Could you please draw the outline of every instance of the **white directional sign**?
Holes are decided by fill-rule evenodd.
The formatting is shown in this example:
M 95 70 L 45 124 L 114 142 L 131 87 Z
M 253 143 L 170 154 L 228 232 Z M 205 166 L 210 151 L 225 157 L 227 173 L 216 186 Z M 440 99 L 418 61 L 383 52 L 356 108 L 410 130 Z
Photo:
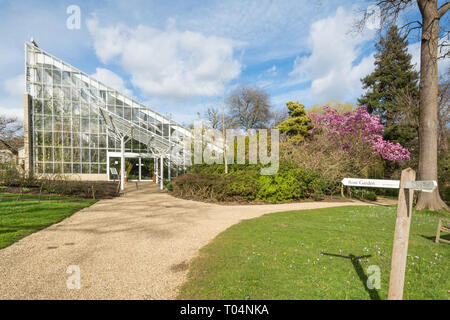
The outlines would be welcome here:
M 407 189 L 411 189 L 420 191 L 425 192 L 432 192 L 437 186 L 437 182 L 435 181 L 407 181 L 406 183 L 405 181 L 404 187 Z
M 398 189 L 400 186 L 400 181 L 398 180 L 392 180 L 370 179 L 359 179 L 349 178 L 345 178 L 342 180 L 342 184 L 348 186 L 366 187 L 383 188 L 391 188 Z
M 364 187 L 383 188 L 387 188 L 400 189 L 400 180 L 392 180 L 370 179 L 345 178 L 341 181 L 343 185 L 349 186 Z M 424 192 L 432 192 L 437 186 L 437 181 L 406 181 L 404 187 L 406 189 L 411 189 Z

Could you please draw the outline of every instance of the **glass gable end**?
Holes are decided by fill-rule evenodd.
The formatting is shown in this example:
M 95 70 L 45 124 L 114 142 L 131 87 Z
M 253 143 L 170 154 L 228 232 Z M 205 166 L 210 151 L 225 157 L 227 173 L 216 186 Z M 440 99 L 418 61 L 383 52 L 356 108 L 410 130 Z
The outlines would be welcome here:
M 107 174 L 107 152 L 120 152 L 120 143 L 113 131 L 114 124 L 125 130 L 133 129 L 133 137 L 125 146 L 125 152 L 140 154 L 159 153 L 182 141 L 174 138 L 191 134 L 186 128 L 110 88 L 66 63 L 52 56 L 31 44 L 26 43 L 26 90 L 32 101 L 31 117 L 33 164 L 34 173 L 59 174 Z M 183 157 L 182 152 L 172 157 L 175 166 Z

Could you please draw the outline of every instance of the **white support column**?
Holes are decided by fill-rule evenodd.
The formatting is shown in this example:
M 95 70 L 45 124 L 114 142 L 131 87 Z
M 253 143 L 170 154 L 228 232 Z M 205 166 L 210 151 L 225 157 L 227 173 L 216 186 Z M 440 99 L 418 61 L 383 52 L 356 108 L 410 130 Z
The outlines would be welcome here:
M 163 190 L 164 186 L 163 169 L 164 171 L 163 161 L 163 157 L 161 154 L 160 167 L 161 165 L 160 172 L 160 189 Z
M 185 147 L 183 147 L 183 173 L 186 173 L 186 158 L 185 151 Z
M 172 149 L 171 142 L 171 122 L 169 117 L 169 127 L 168 125 L 169 131 L 169 144 L 168 161 L 168 180 L 171 181 L 171 153 Z
M 154 159 L 154 171 L 156 179 L 156 184 L 160 183 L 159 182 L 159 178 L 158 165 L 158 160 L 156 156 Z
M 139 181 L 143 180 L 142 179 L 142 161 L 140 156 L 139 159 L 139 165 L 138 163 L 139 169 Z
M 124 191 L 125 173 L 125 142 L 124 137 L 122 137 L 120 138 L 121 142 L 121 190 Z

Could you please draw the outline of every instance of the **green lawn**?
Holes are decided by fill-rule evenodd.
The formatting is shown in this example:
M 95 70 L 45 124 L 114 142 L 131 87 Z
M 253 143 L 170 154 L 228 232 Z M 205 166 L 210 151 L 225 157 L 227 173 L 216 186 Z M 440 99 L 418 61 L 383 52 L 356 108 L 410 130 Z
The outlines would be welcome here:
M 9 194 L 0 194 L 0 249 L 8 246 L 26 236 L 60 221 L 78 211 L 95 203 L 95 200 L 87 200 L 76 198 L 43 197 L 40 203 L 36 200 L 37 196 L 33 195 L 25 195 L 20 198 L 21 200 L 17 201 L 19 195 Z
M 179 299 L 387 299 L 393 238 L 396 213 L 396 207 L 341 207 L 334 208 L 269 214 L 256 219 L 246 220 L 230 228 L 222 233 L 200 251 L 200 255 L 192 262 L 187 282 L 181 289 Z M 404 294 L 404 299 L 450 299 L 450 245 L 443 243 L 435 245 L 434 240 L 437 226 L 436 213 L 426 211 L 414 212 L 411 228 Z M 370 265 L 377 265 L 381 270 L 381 290 L 370 290 L 366 288 L 367 270 Z

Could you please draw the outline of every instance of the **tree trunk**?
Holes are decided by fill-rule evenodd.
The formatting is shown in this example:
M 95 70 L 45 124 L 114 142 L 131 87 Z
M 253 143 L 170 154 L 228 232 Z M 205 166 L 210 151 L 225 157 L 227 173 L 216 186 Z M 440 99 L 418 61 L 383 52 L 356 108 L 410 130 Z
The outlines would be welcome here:
M 437 121 L 438 103 L 437 99 L 438 95 L 438 77 L 437 62 L 438 48 L 439 26 L 439 16 L 437 4 L 437 0 L 417 0 L 422 17 L 421 61 L 420 70 L 419 134 L 419 166 L 418 175 L 421 180 L 437 180 L 437 159 L 438 151 L 437 144 L 438 138 Z M 418 198 L 416 209 L 420 210 L 426 208 L 433 210 L 441 210 L 448 207 L 441 199 L 437 188 L 431 193 L 420 192 Z
M 438 117 L 439 131 L 440 129 L 439 136 L 439 142 L 438 146 L 439 146 L 441 151 L 445 153 L 448 152 L 447 131 L 446 123 L 441 114 L 440 110 L 438 110 Z

